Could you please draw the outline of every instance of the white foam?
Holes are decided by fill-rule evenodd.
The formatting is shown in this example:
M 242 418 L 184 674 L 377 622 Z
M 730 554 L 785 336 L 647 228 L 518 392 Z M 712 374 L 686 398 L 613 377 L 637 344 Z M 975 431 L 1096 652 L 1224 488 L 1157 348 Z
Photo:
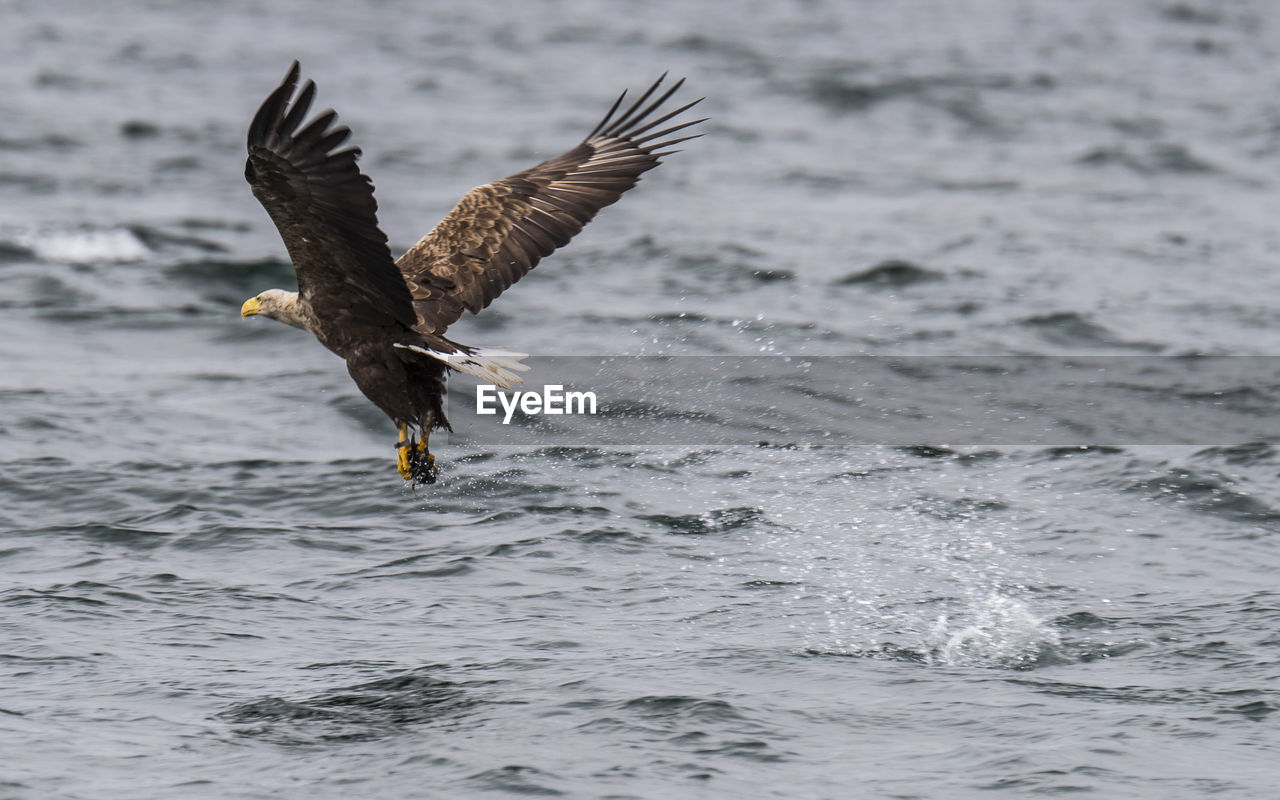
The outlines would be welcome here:
M 945 614 L 938 617 L 926 640 L 928 660 L 949 665 L 1016 667 L 1032 666 L 1043 658 L 1046 652 L 1061 645 L 1060 635 L 1049 623 L 1033 614 L 1029 606 L 1019 599 L 992 593 L 949 615 Z
M 41 260 L 71 263 L 127 262 L 143 260 L 152 252 L 132 231 L 123 228 L 101 229 L 78 229 L 43 231 L 22 235 L 19 243 L 32 250 Z

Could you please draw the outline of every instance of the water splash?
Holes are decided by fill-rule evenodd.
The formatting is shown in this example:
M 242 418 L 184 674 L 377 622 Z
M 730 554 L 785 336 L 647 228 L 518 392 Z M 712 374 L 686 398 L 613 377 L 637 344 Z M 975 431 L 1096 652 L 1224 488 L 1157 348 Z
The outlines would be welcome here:
M 1051 660 L 1061 642 L 1060 634 L 1047 621 L 1036 616 L 1025 601 L 991 592 L 973 605 L 956 613 L 939 615 L 924 641 L 926 662 L 955 666 L 992 666 L 1016 669 L 1028 669 Z
M 932 665 L 1026 669 L 1058 661 L 1063 646 L 1050 609 L 1038 609 L 1035 586 L 1045 583 L 1038 570 L 1021 551 L 1028 511 L 1011 509 L 998 488 L 973 484 L 968 473 L 943 467 L 917 472 L 919 493 L 905 501 L 868 508 L 866 478 L 860 492 L 836 491 L 842 481 L 823 481 L 811 505 L 792 504 L 776 521 L 789 532 L 773 537 L 771 545 L 779 559 L 779 570 L 795 590 L 788 599 L 785 611 L 808 653 L 892 659 Z M 893 457 L 881 467 L 892 469 Z
M 984 595 L 946 599 L 922 597 L 914 602 L 879 604 L 860 598 L 849 604 L 849 596 L 829 597 L 819 625 L 812 619 L 805 621 L 806 651 L 813 654 L 893 659 L 929 665 L 1024 670 L 1062 661 L 1062 637 L 1051 621 L 1036 614 L 1028 601 L 992 590 Z M 947 607 L 937 614 L 939 604 Z

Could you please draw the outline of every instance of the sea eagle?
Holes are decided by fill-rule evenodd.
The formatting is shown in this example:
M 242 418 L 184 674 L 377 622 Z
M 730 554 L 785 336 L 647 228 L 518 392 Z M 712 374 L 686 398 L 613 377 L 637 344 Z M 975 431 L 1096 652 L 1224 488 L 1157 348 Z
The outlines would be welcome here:
M 297 276 L 298 292 L 270 289 L 244 302 L 241 317 L 262 315 L 311 332 L 321 343 L 346 361 L 348 372 L 363 394 L 391 418 L 398 429 L 397 464 L 401 477 L 416 484 L 434 482 L 438 470 L 427 443 L 433 428 L 451 429 L 443 410 L 446 370 L 459 370 L 507 388 L 520 381 L 522 353 L 465 346 L 443 336 L 465 309 L 477 314 L 545 257 L 568 242 L 601 209 L 615 202 L 678 143 L 697 136 L 676 134 L 703 120 L 669 122 L 697 103 L 697 99 L 668 112 L 658 112 L 684 80 L 657 94 L 666 74 L 619 114 L 626 91 L 584 141 L 565 153 L 525 171 L 471 190 L 435 228 L 397 260 L 392 259 L 385 234 L 378 227 L 372 181 L 356 166 L 360 148 L 342 146 L 351 133 L 329 109 L 303 125 L 317 89 L 309 79 L 294 98 L 301 72 L 295 60 L 281 84 L 265 99 L 248 129 L 246 179 L 281 233 Z

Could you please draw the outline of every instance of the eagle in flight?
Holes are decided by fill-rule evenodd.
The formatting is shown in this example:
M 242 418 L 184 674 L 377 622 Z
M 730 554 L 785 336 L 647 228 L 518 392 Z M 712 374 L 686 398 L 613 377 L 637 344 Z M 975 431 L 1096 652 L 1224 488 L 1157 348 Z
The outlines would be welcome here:
M 466 310 L 477 314 L 545 257 L 568 242 L 603 208 L 615 202 L 678 143 L 699 136 L 680 133 L 703 120 L 674 120 L 700 99 L 666 112 L 663 107 L 684 80 L 659 93 L 665 75 L 623 110 L 625 91 L 589 135 L 574 148 L 532 168 L 471 190 L 436 227 L 396 261 L 377 222 L 373 183 L 357 167 L 358 147 L 343 147 L 351 133 L 329 109 L 304 124 L 315 95 L 316 85 L 309 79 L 295 97 L 301 67 L 295 60 L 281 84 L 266 98 L 248 129 L 246 179 L 280 232 L 296 272 L 298 292 L 270 289 L 244 302 L 241 317 L 261 315 L 311 332 L 321 343 L 346 361 L 348 372 L 363 394 L 392 419 L 398 429 L 397 464 L 401 476 L 414 484 L 435 482 L 437 469 L 427 441 L 433 428 L 451 429 L 442 408 L 447 370 L 458 370 L 507 388 L 520 381 L 522 353 L 468 346 L 445 338 L 446 329 Z

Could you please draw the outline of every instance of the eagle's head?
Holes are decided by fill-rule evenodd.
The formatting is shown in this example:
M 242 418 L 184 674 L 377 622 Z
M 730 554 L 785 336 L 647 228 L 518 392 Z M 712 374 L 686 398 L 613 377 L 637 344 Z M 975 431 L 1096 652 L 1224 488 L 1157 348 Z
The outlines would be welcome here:
M 258 315 L 262 315 L 301 329 L 310 330 L 306 319 L 299 306 L 298 293 L 277 289 L 270 289 L 244 302 L 241 309 L 242 318 Z

